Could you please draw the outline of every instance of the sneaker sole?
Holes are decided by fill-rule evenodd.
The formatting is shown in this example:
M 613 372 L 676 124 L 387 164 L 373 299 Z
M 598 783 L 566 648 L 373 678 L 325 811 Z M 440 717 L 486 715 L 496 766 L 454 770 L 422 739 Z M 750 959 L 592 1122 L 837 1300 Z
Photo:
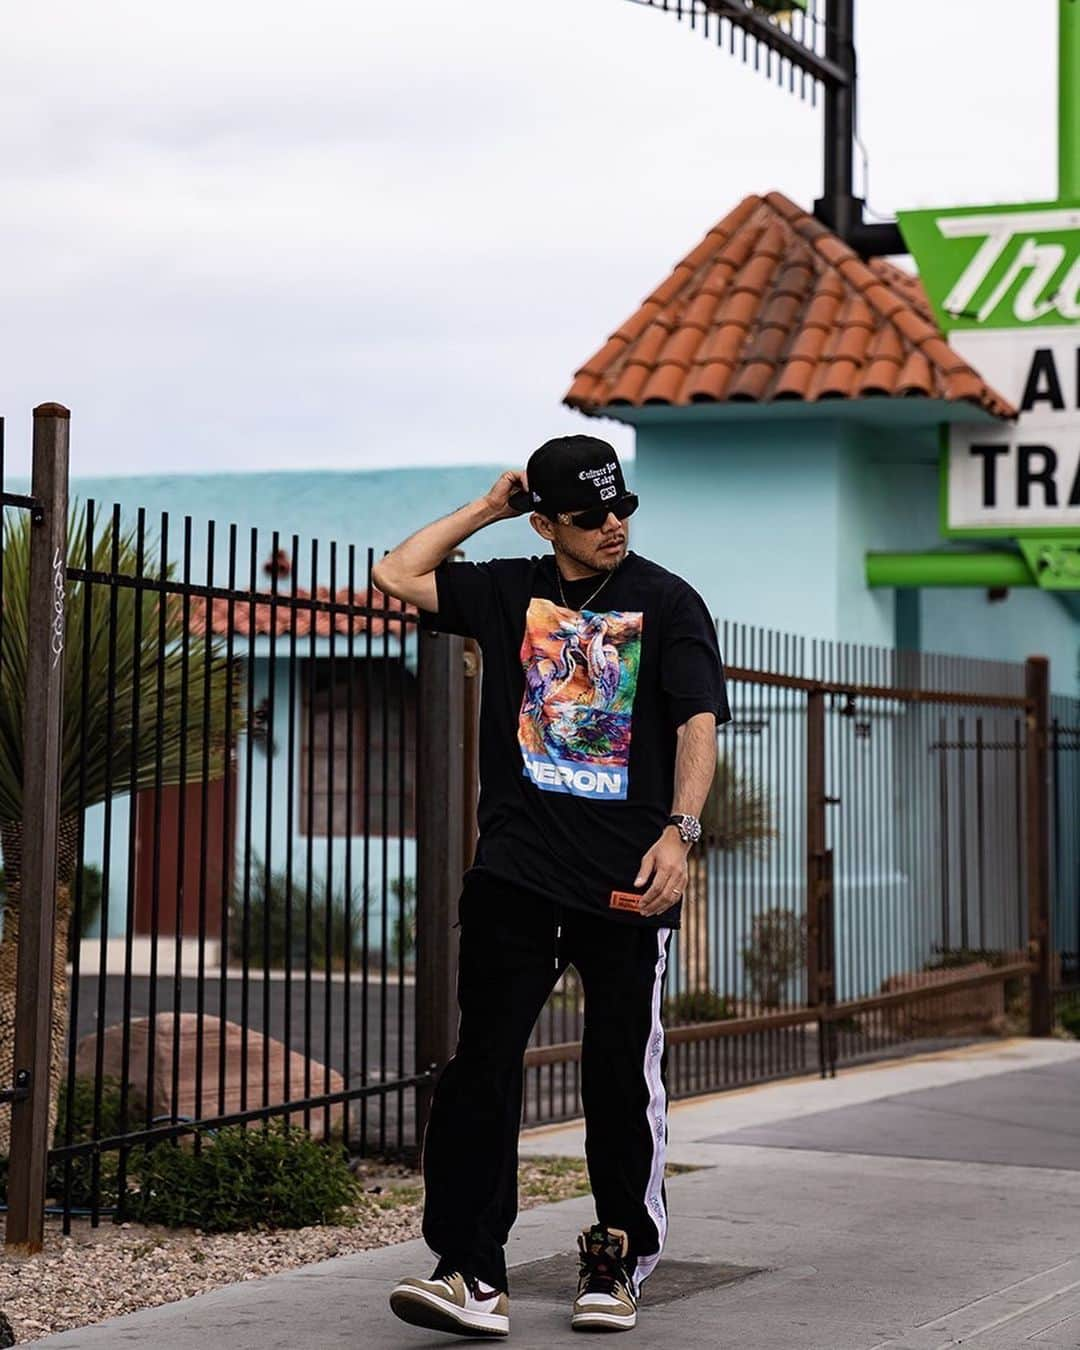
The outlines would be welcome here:
M 484 1336 L 501 1337 L 509 1334 L 509 1319 L 506 1315 L 469 1312 L 439 1297 L 417 1289 L 394 1289 L 390 1296 L 390 1307 L 396 1316 L 407 1323 L 425 1328 L 457 1334 L 464 1332 Z
M 636 1311 L 630 1318 L 601 1312 L 577 1313 L 572 1316 L 572 1329 L 578 1331 L 589 1331 L 602 1332 L 626 1330 L 633 1329 L 636 1324 Z

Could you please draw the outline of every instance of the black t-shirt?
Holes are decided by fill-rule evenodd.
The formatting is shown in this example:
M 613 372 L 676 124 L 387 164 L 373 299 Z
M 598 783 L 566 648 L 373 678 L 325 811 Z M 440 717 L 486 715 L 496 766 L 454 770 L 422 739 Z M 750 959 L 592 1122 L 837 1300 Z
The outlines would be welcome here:
M 731 720 L 715 626 L 701 597 L 685 580 L 630 551 L 614 574 L 562 582 L 567 606 L 561 603 L 554 556 L 443 563 L 435 572 L 439 613 L 420 612 L 421 627 L 478 639 L 483 659 L 479 758 L 480 762 L 479 839 L 472 869 L 535 891 L 564 904 L 639 925 L 678 926 L 680 904 L 649 920 L 629 910 L 613 893 L 644 892 L 633 885 L 642 855 L 657 841 L 671 812 L 677 728 L 696 713 L 714 712 L 718 725 Z

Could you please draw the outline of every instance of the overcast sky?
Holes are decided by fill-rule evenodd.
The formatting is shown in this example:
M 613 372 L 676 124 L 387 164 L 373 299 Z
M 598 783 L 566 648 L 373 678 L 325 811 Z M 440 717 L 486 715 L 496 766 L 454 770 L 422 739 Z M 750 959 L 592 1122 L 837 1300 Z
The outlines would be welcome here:
M 0 412 L 7 417 L 10 471 L 25 469 L 31 406 L 52 398 L 72 407 L 72 467 L 76 475 L 522 460 L 545 437 L 590 425 L 559 405 L 574 371 L 707 229 L 750 191 L 782 190 L 808 208 L 820 190 L 820 114 L 663 14 L 620 0 L 192 0 L 170 5 L 137 0 L 38 0 L 9 12 L 0 64 L 0 134 L 4 186 L 0 225 Z M 871 162 L 869 196 L 873 210 L 1055 197 L 1055 0 L 860 0 L 861 125 Z M 619 447 L 631 449 L 630 432 L 601 421 Z

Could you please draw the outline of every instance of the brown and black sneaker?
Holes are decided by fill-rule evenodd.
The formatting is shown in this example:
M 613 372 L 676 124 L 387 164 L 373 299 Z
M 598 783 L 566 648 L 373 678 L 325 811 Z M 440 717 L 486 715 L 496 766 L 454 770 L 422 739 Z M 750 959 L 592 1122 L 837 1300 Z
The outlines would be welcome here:
M 509 1332 L 509 1299 L 505 1292 L 485 1287 L 478 1279 L 460 1271 L 443 1270 L 441 1264 L 430 1279 L 407 1277 L 398 1282 L 390 1294 L 390 1308 L 400 1318 L 410 1324 L 459 1335 L 478 1336 L 506 1336 Z
M 580 1255 L 579 1286 L 572 1313 L 572 1328 L 581 1331 L 613 1331 L 631 1329 L 636 1325 L 637 1302 L 632 1279 L 626 1265 L 628 1253 L 628 1238 L 625 1231 L 596 1224 L 581 1233 L 578 1238 Z

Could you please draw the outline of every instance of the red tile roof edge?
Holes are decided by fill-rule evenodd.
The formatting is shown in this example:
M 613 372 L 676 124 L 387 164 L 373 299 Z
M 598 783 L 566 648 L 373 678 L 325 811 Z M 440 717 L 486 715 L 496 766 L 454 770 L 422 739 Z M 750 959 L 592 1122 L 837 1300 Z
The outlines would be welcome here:
M 328 587 L 319 587 L 314 594 L 309 590 L 298 588 L 294 599 L 291 589 L 281 589 L 275 597 L 269 592 L 258 593 L 254 606 L 248 598 L 231 601 L 222 597 L 210 599 L 210 636 L 227 637 L 231 626 L 232 635 L 243 637 L 275 637 L 290 643 L 294 624 L 297 639 L 310 639 L 314 627 L 315 637 L 344 636 L 366 634 L 370 630 L 372 636 L 381 636 L 387 631 L 414 628 L 417 609 L 377 590 L 349 592 L 348 588 L 338 590 L 332 600 Z M 207 636 L 207 600 L 196 597 L 190 600 L 188 631 L 195 636 Z M 375 613 L 348 613 L 349 609 L 375 610 Z M 331 611 L 330 604 L 342 607 Z
M 1017 411 L 944 340 L 919 279 L 881 257 L 866 261 L 818 220 L 780 193 L 746 197 L 689 252 L 596 353 L 578 369 L 563 402 L 591 416 L 621 407 L 670 406 L 731 402 L 816 401 L 835 399 L 921 398 L 970 403 L 999 418 L 1013 418 Z

